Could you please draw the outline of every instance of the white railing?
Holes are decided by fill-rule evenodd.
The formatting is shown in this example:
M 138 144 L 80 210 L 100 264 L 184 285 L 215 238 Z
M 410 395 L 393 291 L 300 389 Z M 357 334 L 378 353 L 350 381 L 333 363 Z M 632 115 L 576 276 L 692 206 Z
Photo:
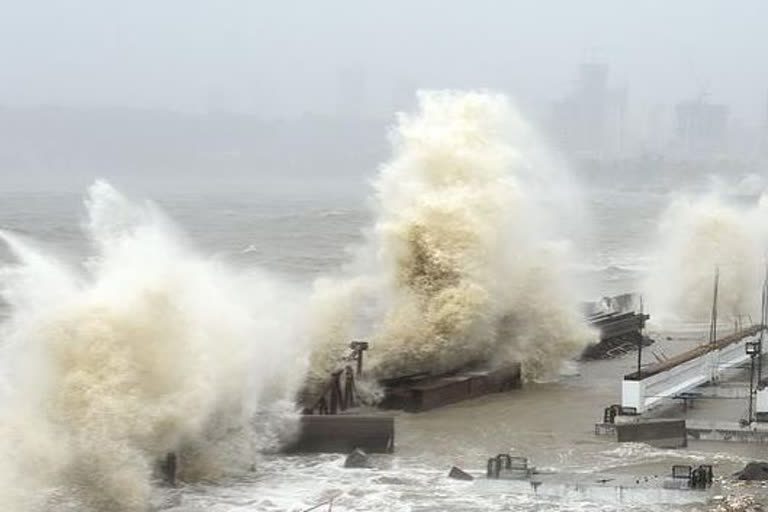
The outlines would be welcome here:
M 708 382 L 715 382 L 719 381 L 723 372 L 748 361 L 750 356 L 746 352 L 745 343 L 758 341 L 759 335 L 752 335 L 718 349 L 713 350 L 669 368 L 638 379 L 625 379 L 622 383 L 622 406 L 636 408 L 638 413 L 642 413 L 658 405 L 664 400 L 678 396 Z

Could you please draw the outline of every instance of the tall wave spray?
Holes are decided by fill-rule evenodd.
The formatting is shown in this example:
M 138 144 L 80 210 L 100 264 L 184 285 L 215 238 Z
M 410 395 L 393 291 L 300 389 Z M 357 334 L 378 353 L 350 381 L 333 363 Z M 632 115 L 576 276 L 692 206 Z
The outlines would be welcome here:
M 150 205 L 133 205 L 105 183 L 96 183 L 89 192 L 87 231 L 95 251 L 81 269 L 70 269 L 28 241 L 9 233 L 0 234 L 14 255 L 17 263 L 0 267 L 0 294 L 11 310 L 0 328 L 0 452 L 4 461 L 0 474 L 0 499 L 4 509 L 22 512 L 44 510 L 144 511 L 151 498 L 151 472 L 156 460 L 173 450 L 180 453 L 185 478 L 208 477 L 252 465 L 258 452 L 273 443 L 293 418 L 291 401 L 302 372 L 299 349 L 289 316 L 297 297 L 263 275 L 239 273 L 194 253 L 160 212 Z
M 768 197 L 763 195 L 756 204 L 733 204 L 714 191 L 702 197 L 694 198 L 679 198 L 672 202 L 659 221 L 657 250 L 644 287 L 646 297 L 655 321 L 662 323 L 709 320 L 711 314 L 715 269 L 719 269 L 718 310 L 720 319 L 728 321 L 741 315 L 752 315 L 753 320 L 759 317 L 761 287 L 765 274 L 765 263 L 768 252 Z
M 564 359 L 576 355 L 593 336 L 583 323 L 563 270 L 567 245 L 549 239 L 563 210 L 578 218 L 573 187 L 508 100 L 499 94 L 443 91 L 419 93 L 419 110 L 415 116 L 401 114 L 392 136 L 395 156 L 381 168 L 373 188 L 376 220 L 358 257 L 340 276 L 317 281 L 314 299 L 314 336 L 322 345 L 314 354 L 313 368 L 319 373 L 325 372 L 344 343 L 357 336 L 371 340 L 370 371 L 374 376 L 388 376 L 423 371 L 444 372 L 475 362 L 523 361 L 527 376 L 536 376 L 557 369 Z

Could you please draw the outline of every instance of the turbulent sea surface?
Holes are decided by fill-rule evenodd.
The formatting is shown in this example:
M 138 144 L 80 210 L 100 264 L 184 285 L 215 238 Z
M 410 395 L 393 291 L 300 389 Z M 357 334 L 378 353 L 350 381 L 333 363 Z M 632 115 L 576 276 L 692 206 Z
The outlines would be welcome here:
M 298 193 L 286 190 L 264 192 L 257 189 L 215 189 L 208 191 L 184 190 L 148 192 L 141 186 L 139 194 L 149 197 L 180 225 L 195 245 L 208 253 L 243 266 L 256 265 L 300 283 L 309 283 L 316 277 L 336 270 L 348 261 L 350 250 L 363 241 L 363 231 L 371 223 L 371 212 L 365 200 L 368 190 L 322 191 L 317 194 L 306 191 Z M 660 213 L 669 200 L 669 194 L 642 190 L 592 190 L 587 197 L 590 226 L 584 241 L 584 258 L 573 266 L 588 288 L 583 298 L 594 299 L 596 294 L 621 293 L 633 290 L 648 264 L 647 245 L 651 239 Z M 0 228 L 25 234 L 56 249 L 63 258 L 76 259 L 86 251 L 81 226 L 83 220 L 83 190 L 62 192 L 0 191 Z
M 333 510 L 450 511 L 527 510 L 670 510 L 669 506 L 593 501 L 571 497 L 567 499 L 509 492 L 504 486 L 452 481 L 445 478 L 451 464 L 481 474 L 486 457 L 503 451 L 528 456 L 540 468 L 575 472 L 612 471 L 646 475 L 666 474 L 673 463 L 714 463 L 717 475 L 730 474 L 754 456 L 751 446 L 695 442 L 685 451 L 663 451 L 640 445 L 618 445 L 594 436 L 593 427 L 604 407 L 619 400 L 620 376 L 634 366 L 634 354 L 619 360 L 572 365 L 558 381 L 527 384 L 525 390 L 482 398 L 421 414 L 398 414 L 395 455 L 374 457 L 374 469 L 344 469 L 342 455 L 300 456 L 262 455 L 250 474 L 209 483 L 199 482 L 174 490 L 156 490 L 153 500 L 157 508 L 180 512 L 299 511 L 333 499 Z M 348 258 L 348 249 L 362 241 L 362 229 L 371 222 L 369 210 L 356 193 L 297 194 L 232 191 L 161 191 L 151 196 L 180 226 L 200 251 L 241 267 L 258 266 L 308 289 L 313 279 L 340 267 Z M 590 190 L 586 198 L 592 226 L 580 252 L 585 256 L 574 267 L 584 300 L 636 289 L 650 263 L 647 248 L 659 215 L 669 199 L 666 194 L 646 191 Z M 0 228 L 27 236 L 54 249 L 64 260 L 80 261 L 86 246 L 78 226 L 83 220 L 80 193 L 36 193 L 0 191 Z M 682 336 L 676 341 L 660 341 L 667 354 L 696 341 Z M 713 504 L 679 505 L 678 510 L 712 510 Z

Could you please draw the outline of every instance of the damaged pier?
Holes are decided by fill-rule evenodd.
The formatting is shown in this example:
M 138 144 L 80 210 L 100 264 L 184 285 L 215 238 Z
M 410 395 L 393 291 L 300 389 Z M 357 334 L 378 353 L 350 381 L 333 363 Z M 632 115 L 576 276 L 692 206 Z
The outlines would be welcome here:
M 507 391 L 520 388 L 522 384 L 521 363 L 511 363 L 492 370 L 477 369 L 460 371 L 436 376 L 425 373 L 389 379 L 381 382 L 385 389 L 385 397 L 380 406 L 386 409 L 402 409 L 408 412 L 423 411 L 492 393 Z
M 361 402 L 355 383 L 363 374 L 363 354 L 368 348 L 368 343 L 356 341 L 350 344 L 348 353 L 342 360 L 341 367 L 331 373 L 326 381 L 318 383 L 311 389 L 318 389 L 315 393 L 305 390 L 300 400 L 304 404 L 299 437 L 288 451 L 321 452 L 349 452 L 357 448 L 373 453 L 391 453 L 394 449 L 395 422 L 393 416 L 377 413 L 362 415 Z M 516 389 L 522 387 L 522 372 L 520 363 L 508 363 L 490 368 L 477 364 L 443 374 L 421 373 L 380 380 L 379 384 L 384 388 L 384 398 L 377 406 L 382 409 L 396 409 L 412 412 L 424 411 L 461 401 L 486 395 Z
M 596 303 L 588 303 L 584 305 L 587 323 L 593 328 L 599 332 L 599 342 L 589 346 L 582 352 L 582 359 L 589 360 L 617 357 L 639 348 L 651 345 L 654 341 L 643 335 L 643 330 L 650 315 L 642 313 L 642 302 L 636 294 L 624 294 L 613 297 L 607 297 Z

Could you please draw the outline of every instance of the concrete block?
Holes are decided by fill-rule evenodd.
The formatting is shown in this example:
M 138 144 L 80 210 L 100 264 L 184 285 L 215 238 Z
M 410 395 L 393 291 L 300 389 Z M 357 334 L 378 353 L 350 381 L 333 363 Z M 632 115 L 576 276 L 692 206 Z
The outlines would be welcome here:
M 632 442 L 645 443 L 660 448 L 681 448 L 687 446 L 687 436 L 685 420 L 673 419 L 651 419 L 615 425 L 616 433 L 618 442 Z
M 394 416 L 363 416 L 350 414 L 348 415 L 307 415 L 301 416 L 301 426 L 298 439 L 285 450 L 289 452 L 324 453 L 349 453 L 358 448 L 368 453 L 391 453 L 394 449 Z
M 456 402 L 481 396 L 491 393 L 501 392 L 519 388 L 522 382 L 521 375 L 521 365 L 517 363 L 512 363 L 496 369 L 465 371 L 454 375 L 444 376 L 425 376 L 401 382 L 386 388 L 386 396 L 381 406 L 385 408 L 403 409 L 410 412 L 424 411 Z

